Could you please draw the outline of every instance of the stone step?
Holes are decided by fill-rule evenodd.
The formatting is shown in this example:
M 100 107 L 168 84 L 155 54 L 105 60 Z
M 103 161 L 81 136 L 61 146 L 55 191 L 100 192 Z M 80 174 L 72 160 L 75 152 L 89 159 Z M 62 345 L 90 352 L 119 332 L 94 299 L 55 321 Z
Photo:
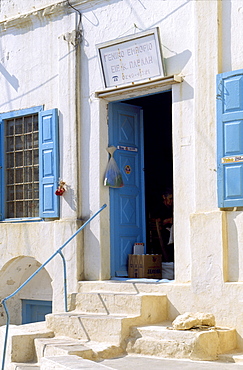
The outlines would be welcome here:
M 71 355 L 75 355 L 82 358 L 91 360 L 96 361 L 106 358 L 110 358 L 122 355 L 124 353 L 121 348 L 107 343 L 102 343 L 89 341 L 71 340 L 70 338 L 66 338 L 57 338 L 35 339 L 35 345 L 38 362 L 40 362 L 42 357 L 64 356 Z
M 143 311 L 147 310 L 150 306 L 155 309 L 159 317 L 159 321 L 167 319 L 167 299 L 166 295 L 142 294 L 133 293 L 109 292 L 89 292 L 87 293 L 78 293 L 76 296 L 76 310 L 80 312 L 87 313 L 101 313 L 109 315 L 111 314 L 126 315 L 143 315 Z M 148 310 L 151 311 L 151 308 Z
M 161 283 L 161 280 L 151 279 L 135 278 L 137 279 L 117 280 L 95 281 L 79 281 L 77 285 L 77 293 L 99 292 L 128 293 L 126 294 L 133 293 L 156 294 L 158 291 L 158 294 L 166 294 L 167 291 L 171 289 L 172 284 L 164 283 L 166 282 Z
M 68 369 L 77 370 L 81 369 L 100 370 L 115 370 L 109 367 L 89 360 L 81 358 L 77 356 L 73 355 L 74 356 L 57 356 L 42 358 L 41 362 L 40 367 L 41 370 L 70 370 Z
M 192 360 L 216 360 L 219 354 L 232 350 L 236 348 L 236 332 L 234 329 L 226 328 L 206 328 L 186 330 L 173 330 L 170 323 L 166 322 L 160 323 L 162 324 L 138 327 L 134 327 L 130 329 L 130 337 L 128 338 L 126 351 L 129 353 L 133 353 L 160 357 L 177 358 L 188 358 Z
M 35 362 L 36 360 L 34 342 L 34 338 L 49 338 L 54 336 L 54 332 L 47 328 L 45 322 L 39 322 L 35 323 L 21 325 L 10 325 L 8 335 L 8 344 L 6 354 L 5 362 L 8 363 L 14 362 L 17 363 L 26 363 Z M 3 345 L 5 336 L 5 325 L 0 328 L 0 345 L 3 349 Z
M 124 282 L 113 280 L 109 280 L 105 281 L 79 281 L 78 284 L 77 291 L 78 293 L 99 292 L 113 292 L 119 293 L 117 292 L 126 293 L 134 293 L 134 294 L 138 293 L 138 291 L 135 285 L 131 282 Z
M 221 362 L 241 363 L 243 363 L 243 352 L 239 352 L 239 350 L 235 350 L 230 352 L 224 353 L 219 355 L 218 358 Z
M 90 341 L 105 342 L 111 343 L 116 345 L 120 344 L 121 333 L 123 328 L 123 323 L 128 320 L 126 316 L 105 315 L 87 314 L 79 313 L 72 311 L 74 312 L 62 313 L 50 314 L 46 315 L 46 319 L 47 327 L 54 332 L 56 337 L 67 337 L 75 339 Z
M 40 365 L 36 363 L 37 364 L 33 363 L 13 363 L 7 368 L 11 368 L 11 370 L 40 370 Z
M 119 345 L 129 334 L 129 327 L 136 325 L 151 324 L 160 322 L 167 318 L 167 297 L 164 295 L 142 294 L 135 294 L 100 293 L 95 292 L 86 294 L 86 293 L 78 294 L 76 305 L 78 309 L 67 313 L 59 313 L 46 315 L 47 327 L 55 333 L 55 336 L 61 336 L 84 340 L 95 341 L 99 342 L 101 341 Z
M 93 359 L 94 355 L 92 349 L 86 346 L 79 341 L 72 340 L 68 338 L 35 338 L 35 345 L 37 360 L 39 363 L 42 357 L 64 356 L 71 355 L 75 355 L 87 359 Z

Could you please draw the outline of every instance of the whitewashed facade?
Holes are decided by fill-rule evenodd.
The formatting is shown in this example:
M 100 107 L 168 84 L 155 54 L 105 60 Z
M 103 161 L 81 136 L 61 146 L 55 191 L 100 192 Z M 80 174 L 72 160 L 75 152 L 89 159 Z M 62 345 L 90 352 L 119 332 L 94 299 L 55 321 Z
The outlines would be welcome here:
M 172 319 L 180 313 L 188 311 L 200 311 L 211 312 L 215 315 L 217 324 L 235 327 L 238 333 L 238 346 L 243 347 L 242 315 L 241 311 L 243 292 L 243 257 L 241 246 L 243 240 L 242 209 L 237 207 L 219 208 L 217 201 L 217 171 L 216 76 L 220 73 L 243 69 L 241 45 L 243 38 L 243 5 L 241 0 L 208 1 L 178 0 L 77 0 L 70 2 L 74 9 L 65 1 L 36 0 L 31 2 L 0 0 L 0 87 L 0 114 L 42 106 L 44 111 L 57 108 L 59 118 L 59 178 L 66 182 L 66 191 L 60 198 L 60 216 L 54 219 L 38 217 L 34 220 L 10 220 L 3 215 L 0 225 L 0 297 L 3 298 L 13 292 L 23 281 L 76 231 L 78 227 L 103 205 L 108 205 L 63 252 L 67 259 L 68 275 L 68 293 L 75 292 L 78 280 L 110 280 L 112 269 L 110 243 L 110 201 L 109 188 L 102 186 L 108 158 L 106 150 L 109 142 L 108 119 L 108 106 L 112 102 L 137 98 L 169 91 L 171 95 L 173 156 L 174 219 L 175 255 L 175 281 L 167 284 L 148 284 L 146 290 L 167 293 L 170 304 L 169 312 Z M 97 45 L 157 27 L 159 31 L 165 67 L 165 76 L 157 81 L 144 80 L 141 84 L 130 85 L 128 89 L 110 89 L 108 93 L 104 87 L 97 52 Z M 53 311 L 63 311 L 62 263 L 58 256 L 45 269 L 38 281 L 34 280 L 9 303 L 13 322 L 19 324 L 22 320 L 21 303 L 23 299 L 53 300 Z M 151 110 L 151 125 L 156 124 Z M 1 323 L 6 323 L 3 315 Z M 79 29 L 80 13 L 82 17 Z

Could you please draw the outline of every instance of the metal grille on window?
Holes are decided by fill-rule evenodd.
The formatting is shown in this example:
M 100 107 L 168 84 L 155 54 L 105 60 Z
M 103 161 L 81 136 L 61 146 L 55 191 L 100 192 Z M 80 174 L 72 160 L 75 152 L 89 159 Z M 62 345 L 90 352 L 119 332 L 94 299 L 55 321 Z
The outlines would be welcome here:
M 6 129 L 5 133 L 6 141 L 6 185 L 7 189 L 6 206 L 6 218 L 39 217 L 39 168 L 38 137 L 38 115 L 34 114 L 17 118 L 6 120 Z

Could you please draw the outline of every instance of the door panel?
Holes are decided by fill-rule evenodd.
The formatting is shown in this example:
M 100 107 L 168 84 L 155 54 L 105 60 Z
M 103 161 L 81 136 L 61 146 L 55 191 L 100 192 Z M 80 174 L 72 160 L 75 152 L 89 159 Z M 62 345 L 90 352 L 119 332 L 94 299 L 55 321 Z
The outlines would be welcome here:
M 34 322 L 45 321 L 45 315 L 51 313 L 52 311 L 52 302 L 50 301 L 27 300 L 26 300 L 22 300 L 22 324 L 32 323 Z
M 135 242 L 145 242 L 145 223 L 144 200 L 143 144 L 143 131 L 142 108 L 122 103 L 111 103 L 109 106 L 109 145 L 114 145 L 117 149 L 114 154 L 115 159 L 122 174 L 124 185 L 122 188 L 110 188 L 110 210 L 111 218 L 110 222 L 111 230 L 111 268 L 112 276 L 127 276 L 127 270 L 128 254 L 132 253 L 133 246 Z

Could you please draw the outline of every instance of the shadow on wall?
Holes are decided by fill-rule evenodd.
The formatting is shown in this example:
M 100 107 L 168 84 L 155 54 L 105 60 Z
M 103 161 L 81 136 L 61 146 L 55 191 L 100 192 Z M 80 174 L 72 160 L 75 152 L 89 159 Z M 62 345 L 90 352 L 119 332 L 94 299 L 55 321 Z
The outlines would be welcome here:
M 6 79 L 15 90 L 18 91 L 19 85 L 19 81 L 15 76 L 10 74 L 3 65 L 4 64 L 0 63 L 0 72 Z
M 190 50 L 187 49 L 180 53 L 173 52 L 175 55 L 172 56 L 167 58 L 164 58 L 166 72 L 168 69 L 168 68 L 174 71 L 174 75 L 176 73 L 181 73 L 181 72 L 186 65 L 190 59 L 192 54 Z M 164 47 L 166 48 L 167 47 L 163 46 Z
M 237 221 L 236 219 L 239 214 L 239 212 L 227 212 L 227 219 L 228 239 L 227 244 L 228 242 L 228 252 L 227 256 L 228 266 L 228 278 L 227 280 L 231 282 L 235 282 L 242 281 L 242 275 L 240 278 L 240 267 L 241 261 L 239 247 L 239 238 L 238 234 Z
M 222 42 L 221 46 L 222 54 L 222 71 L 231 71 L 232 69 L 232 30 L 232 6 L 233 6 L 231 1 L 223 1 L 221 2 L 222 10 Z
M 22 299 L 35 300 L 41 300 L 52 301 L 52 293 L 51 278 L 47 271 L 43 269 L 17 294 L 6 302 L 10 315 L 10 323 L 17 325 L 22 323 Z M 38 268 L 41 264 L 32 257 L 21 256 L 8 261 L 4 266 L 0 272 L 0 279 L 1 283 L 0 290 L 0 299 L 5 298 L 17 290 L 19 286 L 25 282 Z M 4 308 L 0 305 L 0 325 L 6 325 L 6 316 Z
M 175 55 L 167 58 L 164 58 L 165 70 L 169 73 L 167 74 L 171 74 L 170 71 L 173 71 L 173 74 L 182 74 L 183 76 L 183 70 L 186 65 L 189 61 L 192 55 L 191 51 L 187 49 L 180 53 L 175 53 Z M 194 98 L 194 90 L 192 86 L 190 85 L 185 81 L 183 81 L 183 89 L 184 93 L 183 96 L 183 100 L 189 100 Z M 176 95 L 174 98 L 174 102 L 181 101 L 181 97 L 179 96 L 176 100 Z

